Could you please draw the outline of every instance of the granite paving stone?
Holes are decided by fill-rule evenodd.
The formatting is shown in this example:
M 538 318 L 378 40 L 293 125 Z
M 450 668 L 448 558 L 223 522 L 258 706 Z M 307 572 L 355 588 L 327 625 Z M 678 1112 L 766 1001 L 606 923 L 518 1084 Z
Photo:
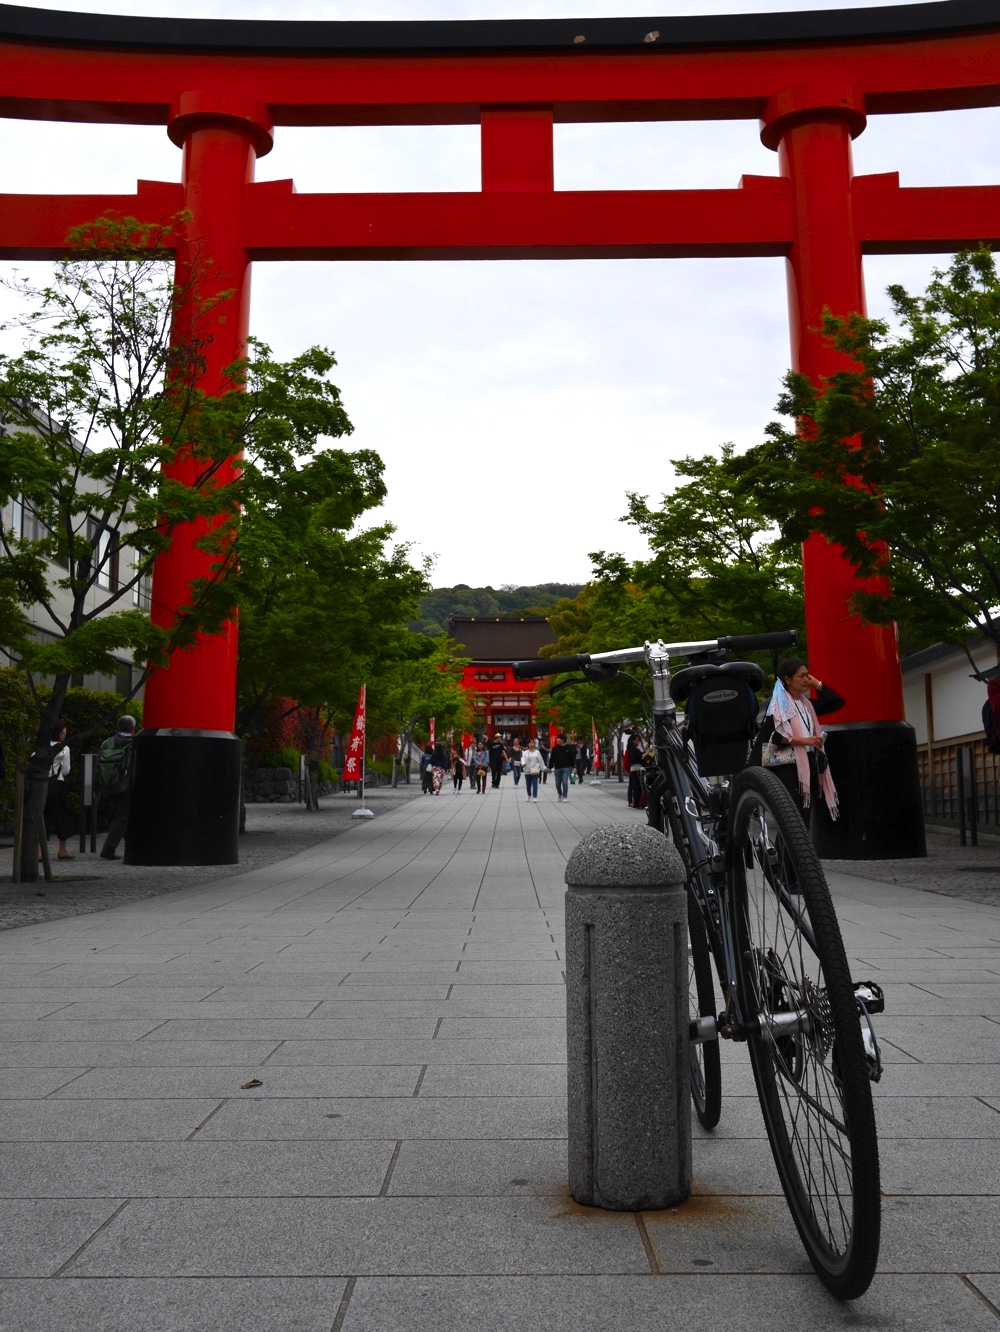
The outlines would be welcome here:
M 81 985 L 25 989 L 20 992 L 25 1001 L 47 1001 L 58 1002 L 64 1005 L 84 1003 L 103 1004 L 112 1004 L 139 1000 L 148 1004 L 164 1002 L 196 1003 L 221 991 L 218 985 L 169 986 L 157 987 L 148 984 L 143 986 L 140 994 L 124 985 L 109 987 Z M 261 995 L 251 995 L 251 999 Z
M 995 1195 L 1000 1193 L 1000 1140 L 980 1138 L 960 1140 L 910 1139 L 889 1139 L 880 1143 L 880 1155 L 882 1188 L 886 1193 L 924 1195 Z
M 396 1148 L 394 1141 L 360 1140 L 311 1143 L 306 1153 L 299 1143 L 270 1142 L 259 1145 L 198 1140 L 181 1142 L 63 1142 L 0 1144 L 0 1196 L 15 1198 L 86 1198 L 227 1197 L 232 1198 L 378 1196 Z
M 220 1021 L 229 1020 L 309 1017 L 316 1008 L 316 1001 L 306 1000 L 261 999 L 238 1003 L 204 1000 L 181 1000 L 159 1001 L 145 998 L 116 995 L 112 998 L 79 1002 L 75 1001 L 62 1008 L 60 1016 L 72 1020 L 85 1020 L 99 1018 L 157 1018 L 161 1021 L 184 1019 Z
M 420 1098 L 439 1097 L 566 1096 L 566 1067 L 560 1064 L 476 1065 L 462 1065 L 428 1064 L 420 1088 Z
M 120 1201 L 76 1200 L 64 1198 L 54 1199 L 0 1199 L 0 1226 L 4 1239 L 0 1251 L 0 1277 L 45 1277 L 54 1275 L 74 1254 L 118 1209 Z
M 557 1039 L 565 1036 L 565 1014 L 540 1017 L 499 1017 L 461 1018 L 445 1017 L 437 1033 L 437 1040 L 461 1039 L 466 1040 L 492 1037 L 502 1039 Z
M 27 1020 L 0 1022 L 0 1042 L 23 1042 L 29 1044 L 37 1040 L 54 1042 L 117 1041 L 138 1040 L 161 1026 L 160 1019 L 85 1019 L 70 1021 L 61 1017 L 40 1019 L 35 1022 Z
M 283 1043 L 272 1061 L 284 1064 L 360 1063 L 379 1061 L 411 1064 L 417 1062 L 428 1064 L 471 1064 L 566 1063 L 566 1046 L 564 1033 L 546 1040 L 458 1039 L 421 1041 L 417 1040 L 328 1040 L 322 1041 L 290 1040 Z
M 329 1015 L 324 1018 L 314 1017 L 244 1020 L 219 1018 L 165 1020 L 156 1027 L 155 1039 L 158 1043 L 180 1041 L 215 1040 L 300 1040 L 349 1039 L 360 1040 L 411 1037 L 415 1039 L 434 1037 L 436 1018 L 390 1019 L 339 1017 Z
M 252 1328 L 254 1332 L 330 1332 L 348 1284 L 342 1279 L 252 1279 L 238 1280 L 62 1280 L 44 1283 L 24 1280 L 0 1283 L 0 1328 L 7 1332 L 49 1332 L 53 1329 L 87 1328 L 87 1332 L 216 1332 L 226 1329 Z
M 0 1024 L 11 1020 L 24 1019 L 44 1018 L 58 1012 L 67 1017 L 73 1006 L 73 1001 L 69 999 L 54 999 L 52 1000 L 26 1000 L 22 1002 L 6 1002 L 0 999 Z
M 421 1070 L 420 1065 L 361 1065 L 290 1068 L 269 1063 L 266 1067 L 248 1063 L 221 1067 L 190 1066 L 131 1069 L 98 1069 L 87 1071 L 52 1094 L 53 1100 L 124 1099 L 154 1099 L 168 1095 L 172 1097 L 258 1099 L 268 1097 L 404 1097 L 413 1095 Z M 261 1086 L 243 1091 L 243 1085 L 252 1078 L 261 1082 Z
M 37 1043 L 19 1042 L 0 1046 L 0 1067 L 62 1067 L 76 1062 L 99 1067 L 136 1067 L 204 1064 L 209 1066 L 258 1064 L 274 1052 L 279 1043 L 272 1041 L 189 1042 L 173 1041 L 158 1044 L 146 1041 L 120 1042 L 64 1041 L 55 1043 L 40 1039 Z
M 678 1207 L 643 1214 L 646 1229 L 655 1253 L 658 1269 L 665 1273 L 696 1273 L 707 1268 L 720 1273 L 809 1273 L 811 1269 L 783 1198 L 698 1193 Z
M 452 1140 L 444 1142 L 424 1141 L 404 1141 L 395 1165 L 388 1195 L 425 1197 L 472 1196 L 496 1197 L 532 1195 L 566 1199 L 566 1145 L 562 1139 L 488 1142 L 481 1141 L 465 1142 Z
M 84 1068 L 61 1067 L 57 1068 L 8 1067 L 0 1075 L 0 1100 L 24 1099 L 33 1100 L 45 1097 L 55 1093 L 66 1084 L 85 1074 L 88 1070 Z
M 67 1271 L 73 1276 L 332 1276 L 348 1274 L 481 1274 L 565 1272 L 589 1274 L 607 1270 L 638 1273 L 648 1271 L 648 1259 L 633 1216 L 578 1208 L 569 1202 L 524 1197 L 517 1199 L 274 1199 L 264 1209 L 250 1202 L 222 1200 L 135 1201 L 95 1238 Z
M 389 1001 L 396 1003 L 427 1002 L 447 999 L 452 988 L 448 985 L 404 987 L 400 986 L 346 986 L 270 976 L 259 978 L 251 972 L 241 983 L 226 985 L 214 992 L 219 999 L 229 1002 L 253 1001 L 272 996 L 276 999 L 306 1000 L 312 1002 L 365 1003 Z
M 883 1202 L 883 1230 L 879 1269 L 888 1272 L 942 1271 L 960 1273 L 994 1270 L 1000 1273 L 1000 1255 L 996 1241 L 1000 1226 L 1000 1200 L 995 1196 L 941 1196 L 897 1197 L 887 1192 Z
M 296 1140 L 360 1138 L 425 1138 L 457 1139 L 564 1138 L 566 1134 L 566 1105 L 563 1097 L 530 1097 L 426 1099 L 311 1098 L 229 1100 L 198 1135 L 204 1140 Z
M 133 1141 L 184 1140 L 219 1106 L 219 1099 L 166 1099 L 162 1096 L 152 1100 L 120 1100 L 76 1101 L 47 1099 L 34 1101 L 16 1100 L 7 1103 L 0 1118 L 0 1141 L 12 1142 L 77 1141 Z
M 971 1286 L 980 1293 L 996 1309 L 1000 1309 L 1000 1274 L 994 1273 L 978 1273 L 969 1275 L 968 1280 Z

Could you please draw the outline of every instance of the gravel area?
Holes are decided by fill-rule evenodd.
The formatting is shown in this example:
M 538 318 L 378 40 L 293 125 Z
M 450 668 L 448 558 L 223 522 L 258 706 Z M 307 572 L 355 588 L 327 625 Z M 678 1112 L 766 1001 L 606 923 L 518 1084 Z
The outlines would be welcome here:
M 960 846 L 958 834 L 927 831 L 927 857 L 887 860 L 827 860 L 822 863 L 827 870 L 872 881 L 899 884 L 924 891 L 971 901 L 983 905 L 1000 905 L 1000 842 L 993 840 L 974 846 Z
M 302 805 L 280 804 L 253 804 L 247 806 L 247 832 L 240 837 L 239 864 L 227 866 L 169 867 L 142 867 L 107 861 L 89 852 L 75 855 L 74 863 L 52 861 L 53 880 L 22 885 L 10 883 L 12 850 L 9 840 L 0 850 L 0 931 L 108 909 L 123 903 L 158 896 L 250 871 L 287 858 L 361 823 L 351 817 L 358 806 L 357 796 L 339 795 L 322 799 L 320 812 L 308 813 Z M 378 816 L 421 794 L 418 783 L 405 787 L 367 790 L 364 803 Z M 53 857 L 57 848 L 53 838 L 49 845 Z M 77 840 L 69 843 L 76 852 Z

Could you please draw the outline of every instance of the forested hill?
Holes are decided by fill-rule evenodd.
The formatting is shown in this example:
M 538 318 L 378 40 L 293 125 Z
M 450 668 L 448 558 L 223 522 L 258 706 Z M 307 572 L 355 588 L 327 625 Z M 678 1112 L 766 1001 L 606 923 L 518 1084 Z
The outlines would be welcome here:
M 450 616 L 472 616 L 481 617 L 542 612 L 563 598 L 574 598 L 581 590 L 583 585 L 573 584 L 547 583 L 539 585 L 523 587 L 504 586 L 498 589 L 492 587 L 476 588 L 461 584 L 454 587 L 433 589 L 421 601 L 419 619 L 411 623 L 411 629 L 433 635 L 446 632 Z

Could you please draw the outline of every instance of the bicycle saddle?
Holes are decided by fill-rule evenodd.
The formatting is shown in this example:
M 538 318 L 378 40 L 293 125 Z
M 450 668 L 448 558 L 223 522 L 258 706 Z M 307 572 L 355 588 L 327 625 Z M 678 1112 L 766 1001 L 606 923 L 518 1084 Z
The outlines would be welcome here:
M 699 682 L 710 677 L 724 677 L 735 678 L 745 681 L 755 693 L 764 687 L 765 679 L 762 669 L 756 663 L 735 661 L 719 666 L 703 663 L 687 667 L 673 674 L 670 683 L 670 694 L 673 700 L 678 703 L 684 702 L 689 696 L 693 687 Z

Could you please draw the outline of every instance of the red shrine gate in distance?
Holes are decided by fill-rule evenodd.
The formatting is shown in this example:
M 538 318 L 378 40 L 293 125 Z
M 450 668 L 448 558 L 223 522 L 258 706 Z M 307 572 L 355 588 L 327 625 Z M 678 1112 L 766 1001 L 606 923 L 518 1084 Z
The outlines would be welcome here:
M 600 258 L 770 256 L 786 260 L 792 365 L 818 380 L 839 366 L 817 329 L 824 305 L 840 316 L 865 309 L 861 256 L 867 253 L 949 252 L 964 245 L 1000 242 L 1000 187 L 901 188 L 895 174 L 854 178 L 850 145 L 871 115 L 1000 105 L 1000 14 L 994 0 L 953 0 L 882 8 L 681 18 L 452 22 L 269 22 L 143 19 L 0 7 L 0 115 L 17 118 L 163 126 L 184 155 L 180 183 L 139 182 L 135 195 L 7 195 L 0 198 L 0 258 L 27 260 L 62 256 L 69 230 L 110 211 L 164 224 L 183 209 L 191 216 L 176 252 L 181 272 L 192 245 L 211 257 L 231 299 L 219 310 L 203 386 L 216 387 L 220 369 L 241 355 L 248 327 L 250 265 L 267 260 Z M 806 618 L 811 658 L 849 701 L 830 733 L 831 760 L 843 777 L 844 819 L 816 830 L 823 855 L 887 856 L 924 850 L 914 737 L 905 723 L 895 633 L 862 624 L 845 606 L 858 581 L 838 550 L 815 536 L 804 547 Z M 202 639 L 148 682 L 127 856 L 132 863 L 235 863 L 240 743 L 234 735 L 236 625 Z M 555 192 L 552 125 L 559 122 L 751 119 L 780 160 L 777 177 L 746 176 L 735 189 Z M 482 189 L 463 193 L 296 194 L 292 180 L 254 184 L 254 167 L 282 126 L 477 124 L 482 128 Z M 155 618 L 170 623 L 191 581 L 209 572 L 191 527 L 155 565 L 153 596 Z

